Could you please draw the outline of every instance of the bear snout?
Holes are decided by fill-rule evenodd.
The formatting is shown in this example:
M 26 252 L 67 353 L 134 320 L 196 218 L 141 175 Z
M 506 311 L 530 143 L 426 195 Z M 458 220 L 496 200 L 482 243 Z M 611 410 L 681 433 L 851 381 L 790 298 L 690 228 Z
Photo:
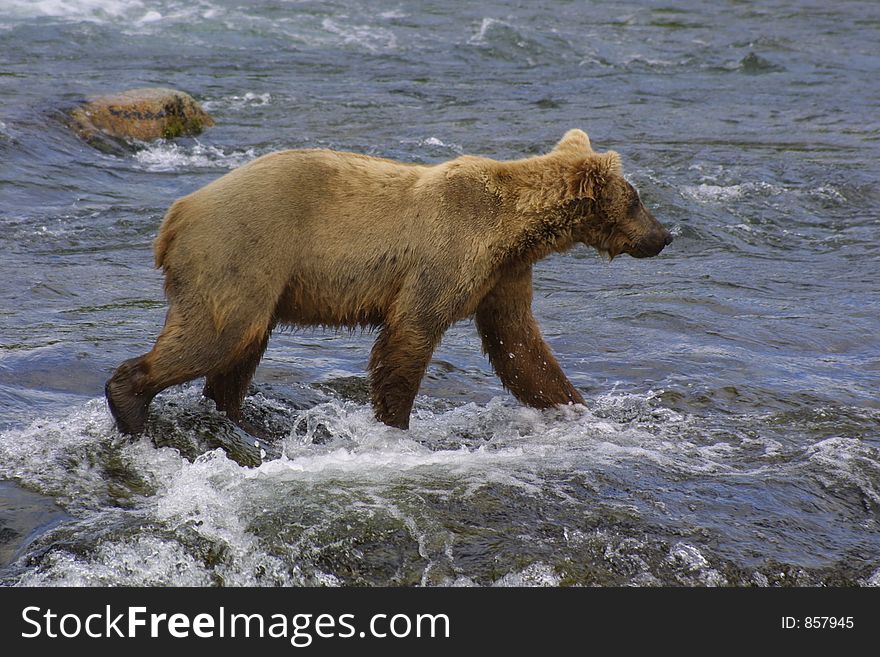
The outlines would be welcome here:
M 659 230 L 653 230 L 636 243 L 629 253 L 632 257 L 641 258 L 654 257 L 660 253 L 664 248 L 673 242 L 673 237 L 669 231 L 661 227 Z

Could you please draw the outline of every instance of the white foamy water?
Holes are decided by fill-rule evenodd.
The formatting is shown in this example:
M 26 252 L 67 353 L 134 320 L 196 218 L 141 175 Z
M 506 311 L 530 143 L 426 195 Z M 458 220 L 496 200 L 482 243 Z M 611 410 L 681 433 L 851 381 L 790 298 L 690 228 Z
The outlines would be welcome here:
M 685 575 L 695 576 L 701 584 L 709 586 L 721 586 L 727 583 L 723 576 L 710 566 L 708 561 L 697 547 L 683 542 L 674 544 L 667 557 L 667 561 L 675 568 Z
M 432 158 L 452 158 L 464 154 L 464 150 L 461 145 L 451 141 L 445 141 L 439 137 L 433 135 L 425 138 L 417 139 L 410 138 L 400 140 L 399 143 L 405 147 L 416 147 L 422 153 Z
M 55 17 L 76 20 L 97 21 L 112 20 L 142 14 L 146 17 L 156 13 L 145 9 L 145 3 L 140 0 L 7 0 L 0 5 L 0 11 L 18 18 L 43 17 Z
M 397 40 L 393 31 L 374 25 L 349 23 L 344 21 L 346 17 L 323 18 L 321 26 L 324 30 L 345 45 L 353 45 L 372 53 L 390 51 L 397 49 Z
M 555 572 L 551 566 L 541 563 L 536 563 L 531 565 L 519 572 L 509 573 L 505 575 L 495 582 L 494 586 L 505 587 L 548 587 L 559 586 L 561 582 L 561 577 Z
M 806 453 L 811 469 L 824 486 L 830 489 L 843 483 L 856 487 L 873 504 L 880 505 L 880 489 L 877 482 L 880 482 L 880 453 L 855 438 L 834 437 L 823 440 L 808 447 Z
M 487 45 L 487 36 L 494 30 L 513 30 L 512 26 L 508 23 L 499 19 L 484 17 L 477 31 L 468 39 L 468 43 L 474 45 Z
M 269 105 L 273 100 L 271 94 L 267 93 L 257 93 L 249 91 L 241 95 L 232 95 L 217 99 L 205 101 L 202 105 L 206 112 L 214 112 L 218 110 L 224 110 L 237 112 L 248 111 L 256 107 L 263 107 Z
M 763 182 L 749 182 L 727 186 L 702 183 L 698 185 L 686 185 L 681 188 L 681 192 L 684 197 L 701 203 L 723 203 L 738 199 L 744 196 L 757 194 L 770 196 L 783 194 L 787 191 L 779 186 Z
M 695 171 L 701 174 L 699 184 L 682 185 L 678 191 L 683 198 L 703 204 L 721 204 L 745 199 L 768 198 L 787 196 L 794 198 L 818 199 L 835 203 L 846 203 L 846 197 L 836 186 L 829 184 L 822 184 L 815 187 L 789 186 L 758 180 L 751 180 L 729 184 L 723 183 L 731 178 L 742 178 L 741 172 L 731 171 L 722 166 L 707 166 L 701 162 L 690 166 L 689 170 Z
M 0 16 L 20 20 L 49 18 L 67 22 L 85 22 L 97 24 L 118 24 L 125 35 L 132 36 L 157 33 L 166 21 L 176 24 L 191 22 L 195 20 L 211 20 L 232 11 L 237 20 L 245 20 L 250 15 L 246 7 L 240 12 L 206 0 L 196 3 L 177 0 L 148 1 L 144 0 L 6 0 L 0 3 Z
M 464 154 L 464 150 L 461 145 L 451 142 L 446 142 L 434 136 L 432 136 L 419 141 L 419 145 L 425 147 L 430 147 L 446 154 L 452 157 L 459 155 Z
M 161 140 L 150 144 L 135 153 L 134 157 L 142 169 L 157 172 L 174 171 L 183 169 L 202 168 L 233 169 L 255 158 L 256 154 L 253 148 L 228 152 L 216 146 L 204 145 L 198 142 L 191 146 L 183 146 L 176 143 Z
M 409 433 L 378 424 L 367 406 L 334 399 L 299 412 L 289 408 L 290 435 L 282 441 L 282 457 L 251 468 L 238 465 L 219 448 L 188 461 L 173 447 L 156 448 L 147 436 L 133 440 L 116 434 L 103 400 L 96 399 L 60 418 L 49 418 L 0 434 L 0 479 L 14 479 L 56 499 L 74 517 L 73 526 L 53 530 L 61 540 L 71 531 L 94 546 L 83 554 L 70 547 L 55 548 L 16 581 L 23 585 L 331 585 L 343 583 L 326 563 L 339 544 L 347 560 L 361 553 L 347 527 L 362 525 L 393 534 L 412 548 L 422 584 L 473 585 L 477 581 L 456 566 L 460 541 L 426 499 L 436 498 L 464 508 L 482 508 L 487 491 L 506 490 L 524 500 L 569 499 L 568 504 L 582 505 L 562 483 L 573 473 L 588 487 L 603 486 L 606 476 L 664 476 L 680 481 L 741 481 L 752 486 L 763 479 L 818 477 L 826 487 L 853 486 L 876 503 L 875 481 L 880 464 L 876 451 L 853 440 L 831 439 L 813 445 L 802 459 L 791 451 L 781 460 L 779 443 L 750 438 L 741 442 L 712 440 L 695 419 L 658 406 L 654 396 L 613 394 L 598 398 L 589 409 L 578 407 L 541 412 L 498 398 L 485 405 L 467 404 L 440 412 L 418 408 Z M 683 584 L 713 586 L 728 583 L 701 548 L 682 540 L 667 546 L 612 534 L 566 530 L 564 544 L 574 549 L 598 550 L 608 562 L 634 570 L 630 583 L 651 585 L 664 581 L 659 569 Z M 164 394 L 156 412 L 167 414 L 174 425 L 189 415 L 211 413 L 194 385 Z M 553 565 L 537 560 L 525 569 L 513 569 L 490 582 L 500 586 L 557 586 L 563 580 Z M 766 455 L 744 468 L 742 456 L 766 441 Z M 648 519 L 640 504 L 626 503 L 615 512 Z M 662 493 L 650 503 L 663 514 Z M 285 406 L 274 400 L 274 411 Z
M 694 419 L 654 404 L 652 396 L 613 394 L 595 399 L 592 410 L 577 406 L 543 412 L 515 405 L 505 398 L 496 398 L 484 406 L 471 403 L 440 412 L 416 408 L 409 432 L 378 424 L 368 406 L 335 400 L 300 411 L 289 409 L 291 435 L 282 441 L 282 457 L 253 468 L 240 467 L 215 449 L 192 464 L 171 448 L 154 448 L 147 437 L 132 441 L 116 433 L 103 399 L 97 399 L 59 419 L 41 419 L 24 428 L 0 433 L 0 476 L 27 479 L 42 492 L 60 496 L 69 505 L 86 507 L 107 483 L 96 464 L 103 452 L 116 451 L 139 476 L 167 494 L 169 478 L 188 477 L 182 490 L 194 489 L 193 472 L 218 475 L 231 481 L 290 481 L 317 482 L 344 478 L 369 484 L 441 474 L 475 487 L 492 480 L 534 491 L 534 474 L 546 469 L 583 468 L 599 470 L 607 466 L 651 463 L 667 471 L 677 471 L 683 475 L 759 477 L 770 472 L 772 462 L 779 460 L 782 445 L 771 438 L 744 437 L 741 441 L 714 441 Z M 828 438 L 806 448 L 806 466 L 822 471 L 829 481 L 843 481 L 860 486 L 869 499 L 880 500 L 872 484 L 880 470 L 876 450 L 854 439 Z M 157 408 L 158 413 L 209 413 L 195 385 L 162 395 L 174 406 Z M 740 452 L 755 454 L 757 445 L 769 464 L 743 467 Z M 317 430 L 333 439 L 316 444 Z

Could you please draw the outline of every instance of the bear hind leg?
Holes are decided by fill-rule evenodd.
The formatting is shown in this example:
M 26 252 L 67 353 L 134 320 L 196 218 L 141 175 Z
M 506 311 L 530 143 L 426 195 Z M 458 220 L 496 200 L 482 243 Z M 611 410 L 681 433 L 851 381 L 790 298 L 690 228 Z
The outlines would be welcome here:
M 173 305 L 169 310 L 165 325 L 152 350 L 143 356 L 125 361 L 117 368 L 105 386 L 105 394 L 112 414 L 120 431 L 127 434 L 138 434 L 143 431 L 150 402 L 161 391 L 171 386 L 187 382 L 220 369 L 227 369 L 230 358 L 225 354 L 242 354 L 243 350 L 234 348 L 238 344 L 250 345 L 252 338 L 242 340 L 242 335 L 253 335 L 253 331 L 238 331 L 231 328 L 219 333 L 205 323 L 196 324 L 185 319 L 195 313 L 184 313 Z M 260 335 L 268 333 L 264 327 Z M 218 358 L 222 359 L 218 366 Z
M 112 415 L 120 432 L 126 434 L 138 434 L 142 432 L 146 421 L 148 407 L 153 398 L 158 391 L 154 392 L 147 384 L 148 374 L 144 356 L 126 360 L 116 369 L 111 377 L 105 384 L 105 395 Z

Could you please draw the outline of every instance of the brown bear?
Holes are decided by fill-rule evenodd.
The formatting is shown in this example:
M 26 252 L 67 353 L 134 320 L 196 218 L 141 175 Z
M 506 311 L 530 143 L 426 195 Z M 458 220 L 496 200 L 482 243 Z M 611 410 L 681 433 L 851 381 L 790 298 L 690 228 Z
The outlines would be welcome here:
M 173 203 L 154 243 L 156 266 L 163 269 L 169 307 L 164 327 L 150 353 L 122 362 L 105 385 L 106 397 L 120 432 L 135 434 L 143 430 L 150 402 L 161 389 L 205 376 L 204 394 L 245 431 L 258 433 L 242 419 L 241 403 L 275 325 L 380 328 L 369 362 L 373 406 L 377 419 L 391 426 L 407 429 L 412 405 L 433 352 L 445 330 L 456 321 L 473 316 L 486 353 L 503 384 L 523 403 L 537 408 L 584 402 L 543 340 L 531 308 L 533 263 L 582 242 L 611 258 L 623 253 L 638 257 L 656 256 L 673 238 L 642 204 L 637 192 L 624 178 L 617 152 L 595 153 L 585 132 L 571 129 L 549 154 L 506 162 L 466 155 L 431 167 L 330 150 L 288 150 L 262 156 Z

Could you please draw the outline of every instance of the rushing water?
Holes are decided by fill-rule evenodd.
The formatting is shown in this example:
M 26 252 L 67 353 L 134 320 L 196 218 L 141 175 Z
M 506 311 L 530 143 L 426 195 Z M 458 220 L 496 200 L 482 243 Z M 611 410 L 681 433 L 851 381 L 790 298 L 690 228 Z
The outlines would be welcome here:
M 741 585 L 880 584 L 880 190 L 880 4 L 863 2 L 688 2 L 241 2 L 229 0 L 6 0 L 0 3 L 0 559 L 1 584 L 114 584 Z M 102 397 L 103 382 L 122 359 L 147 351 L 164 320 L 161 276 L 152 268 L 151 241 L 170 202 L 263 153 L 290 147 L 328 147 L 420 162 L 438 162 L 465 152 L 510 159 L 547 150 L 571 127 L 587 129 L 597 150 L 618 149 L 631 182 L 677 238 L 657 259 L 603 261 L 583 248 L 545 260 L 536 267 L 535 312 L 563 367 L 588 400 L 588 407 L 540 412 L 519 406 L 493 376 L 471 323 L 453 326 L 434 357 L 407 433 L 377 424 L 366 401 L 369 334 L 298 331 L 275 334 L 246 403 L 247 412 L 280 436 L 259 467 L 242 467 L 218 447 L 241 439 L 192 383 L 157 398 L 147 436 L 134 440 L 116 434 Z M 171 86 L 194 94 L 218 122 L 200 137 L 101 152 L 79 141 L 63 125 L 63 112 L 84 97 L 139 86 Z

